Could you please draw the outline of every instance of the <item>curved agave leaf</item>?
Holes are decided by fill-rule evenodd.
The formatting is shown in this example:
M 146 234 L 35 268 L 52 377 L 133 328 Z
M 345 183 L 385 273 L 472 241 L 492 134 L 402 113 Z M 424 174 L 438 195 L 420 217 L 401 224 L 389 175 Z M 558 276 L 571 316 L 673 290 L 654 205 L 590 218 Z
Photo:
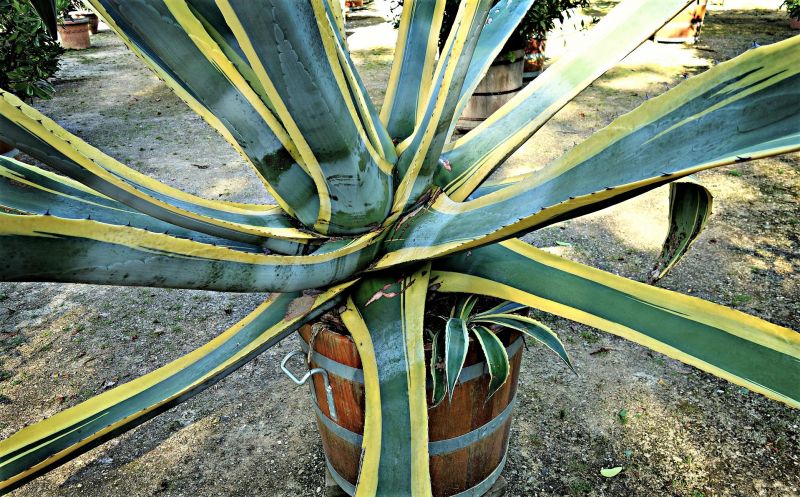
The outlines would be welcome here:
M 51 216 L 0 214 L 0 281 L 43 281 L 182 288 L 245 292 L 290 291 L 324 287 L 343 280 L 363 269 L 373 261 L 379 248 L 381 233 L 374 232 L 357 239 L 326 243 L 313 254 L 305 256 L 267 255 L 243 252 L 125 226 L 114 226 L 93 221 L 64 219 Z
M 476 293 L 509 299 L 613 333 L 794 407 L 800 406 L 800 333 L 719 305 L 623 278 L 546 253 L 518 240 L 510 240 L 471 251 L 471 256 L 460 254 L 437 261 L 431 280 L 439 284 L 439 291 Z
M 193 15 L 202 25 L 206 33 L 210 37 L 227 60 L 245 80 L 250 88 L 257 93 L 263 103 L 274 116 L 276 112 L 275 107 L 270 101 L 266 92 L 252 68 L 247 61 L 244 53 L 216 4 L 216 0 L 188 0 L 187 4 Z M 204 35 L 195 32 L 195 36 L 200 36 L 205 39 Z M 210 60 L 219 60 L 216 55 Z M 225 72 L 235 78 L 229 71 Z M 228 64 L 223 62 L 224 66 Z M 301 168 L 305 166 L 300 164 Z
M 431 361 L 429 367 L 431 374 L 432 393 L 431 394 L 431 407 L 437 407 L 444 399 L 447 392 L 447 383 L 445 369 L 445 354 L 444 333 L 440 331 L 435 334 L 432 341 Z
M 444 163 L 440 163 L 439 159 L 448 135 L 449 124 L 452 120 L 459 101 L 460 93 L 481 32 L 485 24 L 491 5 L 491 0 L 477 0 L 473 2 L 465 2 L 461 4 L 448 38 L 442 50 L 433 79 L 433 85 L 423 113 L 414 132 L 398 149 L 400 156 L 397 163 L 397 172 L 402 178 L 396 190 L 392 212 L 401 212 L 418 200 L 421 195 L 429 189 L 433 176 L 438 168 L 444 167 Z
M 652 284 L 664 277 L 685 254 L 705 227 L 710 216 L 713 202 L 713 197 L 707 189 L 699 184 L 688 182 L 678 182 L 670 185 L 670 205 L 669 230 L 657 262 L 648 280 Z
M 495 314 L 507 314 L 527 308 L 527 306 L 513 302 L 505 301 L 485 311 L 474 314 L 472 320 L 488 315 Z
M 382 450 L 382 431 L 383 427 L 379 373 L 375 347 L 372 341 L 371 334 L 351 297 L 348 297 L 345 311 L 340 316 L 352 337 L 358 351 L 364 373 L 365 407 L 364 431 L 362 441 L 362 456 L 358 482 L 355 497 L 375 497 L 378 488 L 380 467 L 380 458 Z
M 367 416 L 377 416 L 364 421 L 368 423 L 380 423 L 380 435 L 377 437 L 377 427 L 369 424 L 364 439 L 365 452 L 356 495 L 393 497 L 399 495 L 430 497 L 431 493 L 428 456 L 428 430 L 426 396 L 426 373 L 423 343 L 423 326 L 424 310 L 431 264 L 426 264 L 411 275 L 396 280 L 387 276 L 362 280 L 353 291 L 347 310 L 342 315 L 342 319 L 358 345 L 360 351 L 368 348 L 367 336 L 372 346 L 367 355 L 361 357 L 364 368 L 366 394 Z M 377 381 L 379 394 L 374 393 Z
M 244 85 L 223 65 L 217 65 L 198 49 L 192 37 L 199 34 L 187 32 L 174 17 L 167 2 L 153 2 L 146 0 L 88 0 L 105 21 L 140 58 L 195 112 L 205 120 L 250 161 L 272 195 L 285 211 L 309 225 L 313 223 L 319 209 L 313 180 L 292 155 L 293 148 L 278 128 L 270 129 L 269 113 L 261 106 L 248 85 Z
M 559 110 L 585 88 L 637 47 L 687 4 L 687 0 L 629 0 L 617 6 L 592 29 L 584 41 L 570 50 L 500 109 L 477 127 L 455 142 L 443 157 L 451 166 L 450 171 L 444 168 L 437 171 L 436 184 L 442 187 L 456 201 L 464 200 L 490 173 L 524 143 Z
M 520 315 L 500 313 L 492 314 L 487 313 L 473 318 L 473 322 L 492 324 L 512 329 L 519 331 L 545 345 L 559 356 L 574 373 L 574 368 L 567 352 L 563 344 L 555 332 L 545 325 L 529 317 Z
M 449 400 L 452 401 L 453 393 L 464 364 L 467 355 L 469 343 L 469 338 L 467 322 L 458 317 L 454 317 L 447 320 L 445 331 L 445 368 Z
M 376 269 L 423 258 L 435 257 L 500 240 L 556 222 L 595 211 L 696 172 L 715 167 L 800 150 L 800 35 L 782 42 L 752 50 L 686 81 L 618 119 L 543 169 L 512 185 L 469 202 L 456 203 L 443 194 L 398 226 L 387 239 L 388 254 L 375 265 Z
M 507 380 L 510 372 L 510 366 L 509 359 L 503 344 L 497 336 L 492 331 L 485 327 L 478 325 L 472 329 L 483 351 L 490 375 L 490 384 L 487 399 L 491 397 Z
M 362 117 L 369 120 L 373 131 L 383 125 L 371 122 L 369 110 L 359 114 L 360 104 L 369 100 L 357 85 L 348 86 L 346 72 L 341 65 L 338 50 L 338 29 L 332 24 L 323 0 L 297 3 L 272 0 L 257 2 L 238 0 L 219 0 L 218 5 L 282 122 L 315 181 L 320 204 L 315 229 L 321 233 L 342 234 L 361 233 L 379 225 L 389 213 L 393 188 L 392 167 L 378 152 L 361 125 Z
M 292 226 L 290 218 L 271 206 L 248 205 L 209 200 L 188 194 L 159 182 L 122 164 L 68 132 L 51 120 L 9 93 L 0 90 L 0 138 L 15 145 L 26 153 L 40 160 L 61 173 L 99 192 L 139 211 L 166 222 L 211 235 L 254 244 L 270 238 L 280 238 L 300 241 L 313 239 L 318 237 Z
M 469 294 L 470 295 L 464 295 L 459 297 L 453 309 L 451 316 L 460 319 L 465 322 L 468 322 L 473 309 L 477 301 L 477 296 Z
M 446 142 L 452 135 L 456 124 L 473 93 L 503 48 L 506 42 L 530 8 L 535 0 L 507 0 L 496 2 L 486 20 L 486 24 L 480 33 L 478 41 L 461 89 L 459 100 L 453 115 L 447 135 Z M 443 174 L 448 174 L 452 173 L 445 168 Z M 440 170 L 435 175 L 439 176 Z
M 350 95 L 356 105 L 356 109 L 360 118 L 361 127 L 365 130 L 373 147 L 384 160 L 392 164 L 397 160 L 395 148 L 386 128 L 382 124 L 378 114 L 347 48 L 345 36 L 343 27 L 339 27 L 340 18 L 337 18 L 336 10 L 333 6 L 340 6 L 339 2 L 334 0 L 314 0 L 323 3 L 326 10 L 328 22 L 337 29 L 330 30 L 336 41 L 336 52 L 343 71 Z
M 412 134 L 418 121 L 418 116 L 424 108 L 425 99 L 429 93 L 434 65 L 438 52 L 438 41 L 446 0 L 406 0 L 403 6 L 393 64 L 383 106 L 380 115 L 391 137 L 398 140 L 403 140 Z
M 284 338 L 304 323 L 318 315 L 334 304 L 337 297 L 352 283 L 348 283 L 331 289 L 315 297 L 304 313 L 292 316 L 293 303 L 302 296 L 296 293 L 274 295 L 244 319 L 203 346 L 163 367 L 99 395 L 42 421 L 25 427 L 0 443 L 0 494 L 4 494 L 45 472 L 66 462 L 116 436 L 189 399 L 220 380 Z
M 259 246 L 237 242 L 186 229 L 159 220 L 139 212 L 100 194 L 71 179 L 54 174 L 32 165 L 25 164 L 0 155 L 0 206 L 15 212 L 53 216 L 71 219 L 89 219 L 108 224 L 138 228 L 225 247 L 234 248 L 239 251 L 262 253 L 264 248 L 285 254 L 298 255 L 306 252 L 308 246 L 277 239 L 269 239 Z

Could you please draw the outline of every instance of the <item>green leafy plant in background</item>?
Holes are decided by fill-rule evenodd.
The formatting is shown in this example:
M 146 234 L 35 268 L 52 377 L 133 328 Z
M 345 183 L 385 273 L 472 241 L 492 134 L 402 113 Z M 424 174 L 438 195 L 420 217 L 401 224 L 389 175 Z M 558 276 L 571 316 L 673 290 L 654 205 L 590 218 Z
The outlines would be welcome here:
M 800 407 L 800 340 L 796 332 L 712 303 L 623 278 L 535 249 L 517 237 L 557 222 L 587 214 L 706 169 L 800 150 L 800 36 L 753 50 L 686 81 L 618 119 L 537 172 L 499 180 L 488 177 L 575 96 L 644 41 L 687 4 L 686 0 L 626 0 L 596 25 L 580 46 L 568 51 L 493 116 L 464 136 L 452 141 L 449 133 L 463 103 L 494 59 L 496 47 L 511 35 L 533 2 L 476 0 L 462 3 L 440 54 L 437 43 L 445 1 L 406 1 L 385 102 L 378 112 L 367 94 L 347 50 L 338 2 L 265 0 L 91 0 L 92 7 L 174 92 L 245 156 L 275 200 L 275 205 L 240 204 L 196 197 L 149 178 L 87 144 L 6 91 L 0 93 L 0 138 L 48 165 L 53 171 L 0 158 L 0 280 L 67 282 L 274 293 L 246 318 L 185 357 L 17 432 L 0 443 L 0 488 L 6 492 L 197 394 L 324 312 L 338 312 L 359 350 L 363 366 L 366 412 L 361 470 L 356 495 L 430 495 L 423 317 L 428 292 L 481 295 L 506 300 L 589 325 L 641 344 L 794 407 Z M 488 345 L 494 334 L 461 306 L 453 315 Z M 505 326 L 551 335 L 538 325 L 513 316 L 493 317 Z M 675 223 L 690 237 L 699 218 L 673 209 Z M 665 251 L 666 265 L 689 243 Z
M 786 8 L 789 17 L 796 19 L 800 19 L 800 0 L 785 0 L 780 6 Z
M 501 57 L 517 50 L 525 48 L 531 39 L 544 39 L 547 33 L 555 27 L 556 21 L 563 22 L 567 17 L 572 9 L 589 6 L 589 0 L 544 0 L 533 2 L 507 40 L 500 52 Z M 447 36 L 455 21 L 460 3 L 460 0 L 445 0 L 441 27 L 439 34 L 439 43 L 440 47 L 446 42 Z M 395 15 L 393 21 L 395 27 L 399 27 L 404 0 L 394 0 L 392 4 L 392 11 Z
M 0 0 L 0 87 L 9 91 L 23 98 L 49 98 L 53 92 L 53 87 L 46 81 L 53 76 L 58 69 L 59 57 L 63 51 L 57 43 L 47 32 L 40 18 L 27 0 Z
M 71 13 L 75 11 L 80 11 L 85 8 L 84 3 L 80 0 L 55 0 L 55 8 L 57 16 L 57 19 L 61 22 L 66 19 L 71 19 Z

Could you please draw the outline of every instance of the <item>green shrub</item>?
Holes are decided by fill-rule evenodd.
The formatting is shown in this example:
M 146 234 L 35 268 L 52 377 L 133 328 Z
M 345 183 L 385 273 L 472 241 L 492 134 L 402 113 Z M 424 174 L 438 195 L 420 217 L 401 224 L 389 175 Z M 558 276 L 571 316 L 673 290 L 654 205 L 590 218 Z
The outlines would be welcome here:
M 589 5 L 589 0 L 544 0 L 535 2 L 507 41 L 504 49 L 500 52 L 501 56 L 515 50 L 523 49 L 531 39 L 545 39 L 547 32 L 555 27 L 556 20 L 563 22 L 568 16 L 568 11 L 578 7 L 585 7 Z M 459 0 L 447 0 L 445 7 L 439 41 L 439 47 L 443 45 L 452 25 L 459 6 Z M 395 26 L 399 25 L 400 12 L 405 0 L 394 0 L 391 11 L 397 16 L 393 20 Z
M 781 5 L 781 7 L 785 7 L 790 17 L 797 19 L 800 19 L 800 0 L 785 0 Z
M 52 95 L 53 88 L 46 80 L 55 74 L 58 68 L 58 58 L 63 50 L 47 33 L 43 24 L 30 4 L 27 0 L 0 0 L 0 87 L 25 98 L 37 97 L 48 98 Z

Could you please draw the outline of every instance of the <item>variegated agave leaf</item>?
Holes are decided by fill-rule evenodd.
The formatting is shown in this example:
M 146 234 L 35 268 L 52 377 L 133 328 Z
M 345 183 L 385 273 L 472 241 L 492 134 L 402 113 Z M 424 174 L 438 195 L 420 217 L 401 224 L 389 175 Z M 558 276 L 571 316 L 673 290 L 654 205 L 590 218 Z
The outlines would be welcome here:
M 531 0 L 463 1 L 441 54 L 436 47 L 445 0 L 406 0 L 384 107 L 377 111 L 349 55 L 339 5 L 335 0 L 88 0 L 92 6 L 142 61 L 250 163 L 277 205 L 240 204 L 199 198 L 147 177 L 81 140 L 9 93 L 0 90 L 0 137 L 57 172 L 0 157 L 0 280 L 74 282 L 254 292 L 280 291 L 243 321 L 185 358 L 24 429 L 0 443 L 0 494 L 7 491 L 202 390 L 336 303 L 346 304 L 341 318 L 356 342 L 363 363 L 367 405 L 358 496 L 431 495 L 427 453 L 426 364 L 422 340 L 425 294 L 430 290 L 496 297 L 513 301 L 469 318 L 475 297 L 466 297 L 433 344 L 434 404 L 451 394 L 464 362 L 470 323 L 490 365 L 492 391 L 508 377 L 508 357 L 489 326 L 513 327 L 543 343 L 569 364 L 568 353 L 551 329 L 514 312 L 520 304 L 588 324 L 636 342 L 795 407 L 800 407 L 800 339 L 798 333 L 717 305 L 625 279 L 539 251 L 515 238 L 540 227 L 595 211 L 705 169 L 800 150 L 800 37 L 752 50 L 683 83 L 615 121 L 538 172 L 495 183 L 486 178 L 570 100 L 649 37 L 689 2 L 685 0 L 627 0 L 592 28 L 583 45 L 569 51 L 497 113 L 465 136 L 449 142 L 454 121 L 498 50 L 530 4 Z M 672 204 L 675 243 L 668 241 L 659 268 L 660 276 L 677 262 L 706 221 L 711 197 L 692 187 L 676 186 Z M 44 13 L 49 1 L 33 2 Z

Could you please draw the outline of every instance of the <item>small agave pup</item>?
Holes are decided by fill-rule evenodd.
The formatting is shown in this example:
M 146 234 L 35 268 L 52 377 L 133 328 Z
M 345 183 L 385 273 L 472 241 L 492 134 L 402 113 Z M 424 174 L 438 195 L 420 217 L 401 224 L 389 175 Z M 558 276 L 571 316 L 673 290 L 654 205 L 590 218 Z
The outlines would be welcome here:
M 443 331 L 437 332 L 432 339 L 432 346 L 430 371 L 432 383 L 431 403 L 434 408 L 444 400 L 446 395 L 451 399 L 465 361 L 471 335 L 479 343 L 490 377 L 490 381 L 487 394 L 490 398 L 508 379 L 510 371 L 509 358 L 505 347 L 495 333 L 503 329 L 516 331 L 543 344 L 559 355 L 564 362 L 572 369 L 572 364 L 563 345 L 555 333 L 545 325 L 529 317 L 514 313 L 526 307 L 507 300 L 483 312 L 473 312 L 477 299 L 475 295 L 461 296 L 454 307 Z
M 626 0 L 591 30 L 582 45 L 567 53 L 490 118 L 462 138 L 450 141 L 450 130 L 484 72 L 533 0 L 463 1 L 441 54 L 436 47 L 444 1 L 406 0 L 386 100 L 379 113 L 373 106 L 348 53 L 338 2 L 326 0 L 90 0 L 95 10 L 170 88 L 249 160 L 278 205 L 248 205 L 199 198 L 169 187 L 122 164 L 68 132 L 9 93 L 0 92 L 0 137 L 59 173 L 2 158 L 0 186 L 0 280 L 67 282 L 274 293 L 244 320 L 179 360 L 30 426 L 0 442 L 0 489 L 10 490 L 193 396 L 331 308 L 344 309 L 340 317 L 357 345 L 363 365 L 366 412 L 358 496 L 430 495 L 423 317 L 427 291 L 493 296 L 584 323 L 639 343 L 792 406 L 800 407 L 800 334 L 724 307 L 619 277 L 534 249 L 516 237 L 547 225 L 595 211 L 705 169 L 800 150 L 800 37 L 753 50 L 687 81 L 620 118 L 539 171 L 492 184 L 486 178 L 572 98 L 639 45 L 686 5 L 688 0 Z M 673 265 L 703 225 L 709 197 L 682 193 L 673 191 L 673 231 L 656 272 Z M 545 336 L 541 325 L 516 317 L 464 313 L 468 299 L 449 326 L 453 341 L 471 332 L 490 350 L 494 335 L 481 319 Z

